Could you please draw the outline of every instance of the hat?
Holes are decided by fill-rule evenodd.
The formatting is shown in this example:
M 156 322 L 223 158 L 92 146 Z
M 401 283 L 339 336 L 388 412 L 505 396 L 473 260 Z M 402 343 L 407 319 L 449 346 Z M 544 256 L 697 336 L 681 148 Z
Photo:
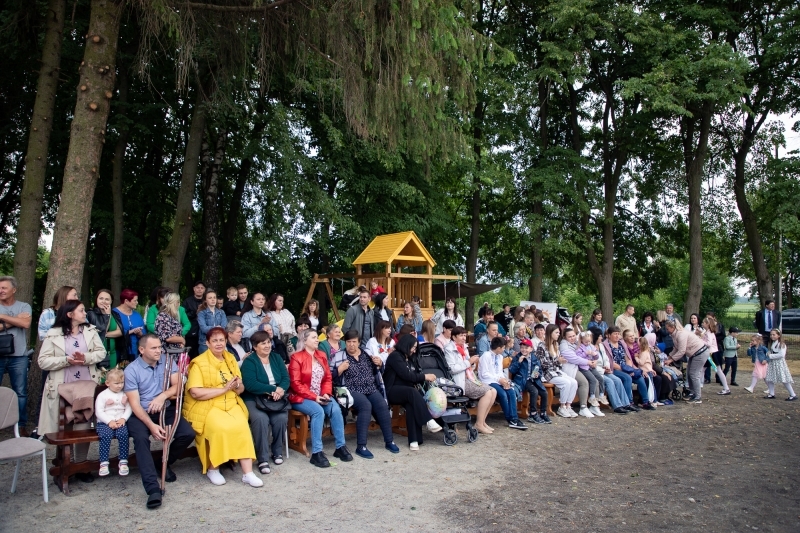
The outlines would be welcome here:
M 742 331 L 738 328 L 734 326 L 730 328 L 729 329 L 729 333 L 738 333 Z
M 204 282 L 201 280 L 196 280 L 192 286 L 192 288 L 193 288 L 199 285 L 203 285 L 204 287 L 206 286 Z
M 526 346 L 533 347 L 532 341 L 531 340 L 526 338 L 527 339 L 523 339 L 520 341 L 520 345 L 524 345 Z

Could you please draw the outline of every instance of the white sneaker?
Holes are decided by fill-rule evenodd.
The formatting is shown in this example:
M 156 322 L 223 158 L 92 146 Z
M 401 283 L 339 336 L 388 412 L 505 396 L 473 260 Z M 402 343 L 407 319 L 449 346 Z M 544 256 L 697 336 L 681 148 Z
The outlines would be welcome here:
M 255 472 L 251 472 L 246 474 L 242 477 L 242 482 L 248 484 L 252 487 L 258 488 L 263 486 L 264 482 L 253 473 Z
M 221 474 L 218 469 L 209 469 L 207 472 L 207 476 L 211 482 L 215 485 L 224 485 L 226 482 L 225 478 Z
M 598 399 L 601 404 L 605 405 L 609 405 L 609 402 L 605 395 L 601 395 Z
M 435 422 L 435 420 L 431 419 L 432 420 L 428 421 L 427 426 L 428 430 L 434 433 L 438 432 L 442 430 L 442 427 Z
M 571 418 L 570 414 L 569 414 L 567 409 L 565 407 L 561 406 L 562 407 L 559 407 L 557 411 L 557 415 L 566 418 Z
M 603 417 L 605 416 L 601 411 L 599 407 L 597 407 L 593 406 L 589 408 L 590 413 L 597 417 Z
M 599 403 L 597 399 L 595 398 L 590 398 L 587 402 L 591 405 L 589 406 L 599 407 Z
M 577 415 L 582 416 L 588 418 L 593 418 L 594 416 L 589 410 L 588 408 L 584 407 L 582 407 Z
M 577 418 L 579 415 L 574 411 L 572 407 L 567 407 L 567 411 L 570 417 L 573 418 Z
M 754 392 L 753 388 L 747 387 L 746 387 L 743 389 L 747 391 L 747 392 L 752 394 Z
M 419 450 L 419 446 L 417 442 L 415 440 L 413 443 L 412 441 L 409 445 L 411 451 L 417 451 Z

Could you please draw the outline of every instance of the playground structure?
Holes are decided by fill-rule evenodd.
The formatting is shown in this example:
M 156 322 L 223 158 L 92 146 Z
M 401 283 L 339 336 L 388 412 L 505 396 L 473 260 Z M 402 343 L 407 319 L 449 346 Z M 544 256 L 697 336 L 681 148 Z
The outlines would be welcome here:
M 413 296 L 420 296 L 423 317 L 430 318 L 434 311 L 432 305 L 432 288 L 433 280 L 460 280 L 460 276 L 434 275 L 433 268 L 436 263 L 413 231 L 376 236 L 373 240 L 352 263 L 356 269 L 356 273 L 314 274 L 305 302 L 306 303 L 312 298 L 318 284 L 323 284 L 331 301 L 335 320 L 341 319 L 332 288 L 332 279 L 354 279 L 355 286 L 364 285 L 369 289 L 370 282 L 375 281 L 386 290 L 388 305 L 395 311 L 402 313 L 404 304 L 410 301 Z M 371 272 L 364 272 L 373 265 L 382 270 Z

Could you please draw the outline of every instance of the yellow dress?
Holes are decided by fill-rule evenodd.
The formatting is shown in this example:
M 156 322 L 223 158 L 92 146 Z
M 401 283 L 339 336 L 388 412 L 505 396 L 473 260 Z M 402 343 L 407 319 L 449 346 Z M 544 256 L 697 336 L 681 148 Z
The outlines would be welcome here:
M 210 351 L 206 351 L 195 359 L 190 366 L 186 386 L 186 397 L 188 401 L 185 405 L 184 415 L 196 430 L 196 443 L 204 475 L 211 466 L 218 466 L 230 460 L 247 459 L 255 459 L 256 455 L 248 421 L 248 414 L 242 400 L 232 390 L 211 400 L 193 401 L 188 391 L 195 387 L 220 388 L 235 376 L 242 377 L 234 357 L 226 353 L 223 361 L 218 360 Z M 197 432 L 198 426 L 203 429 Z

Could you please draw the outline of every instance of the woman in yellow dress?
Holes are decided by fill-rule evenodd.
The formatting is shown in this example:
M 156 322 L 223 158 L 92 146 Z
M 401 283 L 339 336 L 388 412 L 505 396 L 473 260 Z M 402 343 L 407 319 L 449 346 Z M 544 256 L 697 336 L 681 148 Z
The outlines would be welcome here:
M 256 456 L 248 421 L 248 410 L 239 395 L 244 391 L 241 373 L 235 357 L 226 351 L 227 334 L 222 327 L 213 327 L 206 335 L 208 349 L 193 360 L 189 367 L 183 411 L 183 415 L 191 424 L 196 433 L 196 443 L 203 471 L 214 485 L 221 485 L 227 483 L 219 471 L 219 466 L 230 460 L 239 460 L 243 473 L 242 482 L 260 488 L 264 482 L 253 473 L 253 462 Z

